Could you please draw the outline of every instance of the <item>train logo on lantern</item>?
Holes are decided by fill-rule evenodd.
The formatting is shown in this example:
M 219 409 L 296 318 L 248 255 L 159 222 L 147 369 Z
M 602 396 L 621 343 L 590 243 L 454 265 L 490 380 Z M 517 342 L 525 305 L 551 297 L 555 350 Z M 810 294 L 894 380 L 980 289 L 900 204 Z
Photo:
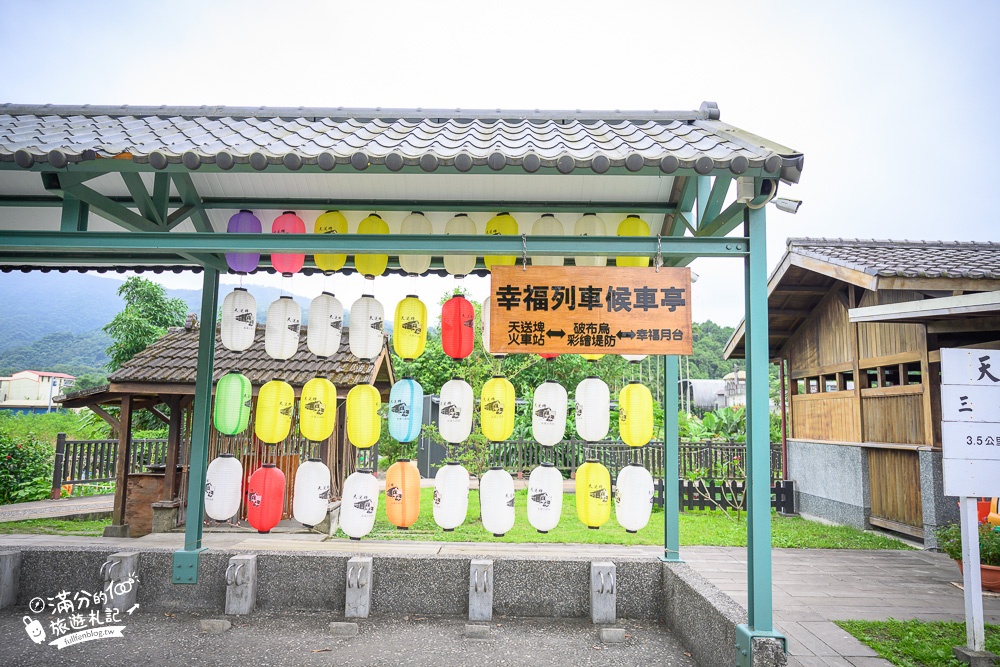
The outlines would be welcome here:
M 506 504 L 509 507 L 514 507 L 514 498 L 515 497 L 511 496 L 507 499 Z
M 354 507 L 368 514 L 372 514 L 374 511 L 374 504 L 370 498 L 366 498 L 358 502 L 354 503 Z
M 484 409 L 499 415 L 502 414 L 504 409 L 502 404 L 499 400 L 495 399 L 490 401 L 483 406 Z
M 205 489 L 205 496 L 208 498 L 212 498 L 214 495 L 214 490 L 213 486 L 211 482 L 206 482 Z
M 548 493 L 542 491 L 532 495 L 531 498 L 532 502 L 539 504 L 541 507 L 546 508 L 550 507 L 551 503 L 551 499 Z
M 325 413 L 324 403 L 318 400 L 314 400 L 306 403 L 304 406 L 305 409 L 315 412 L 317 415 L 321 416 Z
M 554 410 L 550 407 L 546 406 L 542 406 L 541 408 L 535 411 L 535 415 L 540 418 L 545 420 L 547 422 L 554 422 L 556 414 Z
M 292 323 L 287 325 L 288 330 L 294 333 L 299 333 L 300 329 L 300 323 Z
M 340 319 L 334 319 L 336 320 L 331 320 L 330 323 L 331 328 L 338 330 L 342 330 L 342 320 Z
M 449 403 L 442 406 L 440 410 L 440 414 L 447 416 L 454 419 L 458 419 L 461 415 L 461 411 L 458 405 L 453 403 Z
M 601 488 L 590 492 L 590 497 L 600 500 L 602 502 L 608 502 L 608 494 L 606 488 Z
M 394 413 L 399 414 L 403 417 L 408 417 L 410 413 L 408 406 L 404 402 L 400 401 L 391 406 L 390 410 Z
M 254 316 L 251 312 L 246 312 L 235 316 L 235 321 L 245 324 L 252 324 L 254 321 Z
M 259 507 L 261 503 L 261 495 L 255 492 L 250 492 L 248 495 L 248 501 L 256 507 Z
M 433 504 L 437 506 L 441 505 L 441 498 L 440 493 L 438 489 L 434 489 L 433 496 Z
M 418 336 L 421 332 L 420 322 L 416 319 L 407 319 L 402 323 L 402 328 L 411 332 Z
M 290 404 L 289 406 L 280 408 L 279 413 L 285 416 L 290 417 L 292 412 L 292 407 Z
M 387 489 L 386 496 L 396 501 L 402 501 L 402 492 L 398 486 L 394 486 Z

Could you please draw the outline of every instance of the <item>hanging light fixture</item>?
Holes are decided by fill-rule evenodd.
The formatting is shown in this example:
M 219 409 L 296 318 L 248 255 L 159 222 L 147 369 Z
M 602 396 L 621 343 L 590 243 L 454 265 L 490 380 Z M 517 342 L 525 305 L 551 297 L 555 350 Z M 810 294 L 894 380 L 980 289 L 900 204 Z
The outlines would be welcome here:
M 351 474 L 346 480 L 343 487 L 340 520 L 340 528 L 351 540 L 359 540 L 369 534 L 374 527 L 379 495 L 378 481 L 371 469 L 361 469 Z
M 515 400 L 515 391 L 511 382 L 502 376 L 495 376 L 484 383 L 481 394 L 480 405 L 481 415 L 480 419 L 483 435 L 490 440 L 496 442 L 504 441 L 512 435 L 514 426 Z
M 654 482 L 650 472 L 637 463 L 631 463 L 620 470 L 616 481 L 615 504 L 617 521 L 628 533 L 634 533 L 646 527 L 650 518 L 654 496 Z
M 578 219 L 574 227 L 574 235 L 579 236 L 607 236 L 607 228 L 603 219 L 593 213 L 587 213 Z M 603 267 L 607 264 L 607 256 L 576 256 L 574 259 L 576 266 Z
M 619 225 L 617 231 L 617 236 L 646 237 L 650 236 L 650 228 L 647 222 L 643 220 L 636 215 L 628 215 Z M 649 257 L 616 257 L 616 265 L 619 267 L 649 267 Z
M 391 389 L 389 399 L 388 426 L 390 435 L 400 442 L 411 442 L 419 436 L 423 419 L 423 391 L 421 385 L 415 380 L 411 378 L 405 378 L 396 382 Z
M 579 437 L 589 442 L 599 441 L 606 437 L 609 429 L 610 419 L 610 391 L 606 383 L 596 376 L 590 376 L 579 383 L 575 392 L 576 411 L 575 415 L 576 427 Z
M 652 439 L 653 429 L 653 402 L 650 390 L 639 382 L 631 382 L 619 391 L 618 405 L 619 409 L 619 428 L 620 436 L 625 443 L 631 447 L 641 447 L 645 445 Z
M 408 234 L 429 235 L 433 233 L 433 228 L 431 223 L 422 212 L 413 212 L 402 220 L 400 234 Z M 399 263 L 402 270 L 409 274 L 416 275 L 425 273 L 429 268 L 431 260 L 431 255 L 399 255 Z
M 416 295 L 409 295 L 398 303 L 395 312 L 393 334 L 393 344 L 396 354 L 406 361 L 412 361 L 422 355 L 425 349 L 427 333 L 427 308 Z
M 556 445 L 563 439 L 565 432 L 568 400 L 567 391 L 560 384 L 553 380 L 547 380 L 534 391 L 532 405 L 532 436 L 539 444 L 549 447 Z
M 271 255 L 272 266 L 285 277 L 299 272 L 304 265 L 305 253 L 277 253 Z M 304 234 L 306 230 L 304 221 L 293 212 L 287 211 L 275 219 L 272 225 L 272 233 L 279 234 Z
M 269 305 L 265 327 L 265 351 L 269 357 L 279 360 L 286 360 L 294 356 L 298 348 L 301 323 L 301 309 L 297 302 L 293 300 L 291 296 L 282 296 Z
M 578 518 L 591 529 L 597 529 L 610 518 L 610 474 L 607 468 L 595 459 L 588 459 L 577 469 L 576 482 L 576 502 Z
M 279 379 L 275 379 L 268 382 L 261 387 L 258 396 L 254 430 L 257 438 L 267 444 L 276 444 L 285 440 L 290 431 L 294 401 L 294 390 L 289 384 Z
M 303 525 L 310 528 L 322 522 L 327 517 L 331 484 L 331 474 L 329 468 L 317 458 L 311 458 L 299 466 L 295 473 L 293 500 L 293 518 Z
M 444 255 L 443 260 L 445 269 L 448 273 L 457 277 L 464 277 L 475 269 L 477 257 L 473 255 Z M 447 222 L 445 228 L 445 235 L 473 235 L 477 234 L 476 224 L 467 214 L 459 213 Z
M 439 419 L 438 426 L 441 437 L 448 443 L 457 444 L 466 440 L 471 433 L 474 404 L 474 395 L 472 387 L 466 382 L 459 378 L 453 378 L 442 386 L 439 397 Z
M 359 272 L 367 278 L 372 278 L 383 275 L 387 267 L 388 254 L 356 254 L 354 259 L 355 267 Z M 359 223 L 358 234 L 372 234 L 385 235 L 389 234 L 389 226 L 379 215 L 372 213 Z
M 451 358 L 457 360 L 464 359 L 472 353 L 474 344 L 474 309 L 471 303 L 460 293 L 456 293 L 453 297 L 446 301 L 442 308 L 442 327 L 441 336 L 443 351 Z
M 227 349 L 239 352 L 247 350 L 253 343 L 256 331 L 256 302 L 253 296 L 244 288 L 236 288 L 225 297 L 221 309 L 222 313 L 220 329 L 221 344 Z
M 322 358 L 331 357 L 339 351 L 342 337 L 343 309 L 341 302 L 328 292 L 323 292 L 312 300 L 309 307 L 307 333 L 307 348 L 315 355 Z
M 563 497 L 563 478 L 561 472 L 551 463 L 546 462 L 534 468 L 529 476 L 528 485 L 527 515 L 529 524 L 540 533 L 546 533 L 552 530 L 557 526 L 561 516 Z
M 469 481 L 470 477 L 468 471 L 456 461 L 450 461 L 438 469 L 435 479 L 433 502 L 433 516 L 435 523 L 448 533 L 463 524 L 467 517 L 469 488 Z
M 265 463 L 251 475 L 247 484 L 247 519 L 249 524 L 260 533 L 267 534 L 280 522 L 284 506 L 285 484 L 285 474 L 272 463 Z
M 240 507 L 243 470 L 241 463 L 230 453 L 222 453 L 209 464 L 206 473 L 205 496 L 205 513 L 211 518 L 217 521 L 225 521 L 236 515 Z
M 299 415 L 299 428 L 303 437 L 313 442 L 323 442 L 330 438 L 335 427 L 337 416 L 336 399 L 337 395 L 335 386 L 327 378 L 317 377 L 306 382 L 301 391 Z
M 244 432 L 248 426 L 252 403 L 252 387 L 248 378 L 238 372 L 231 372 L 223 376 L 216 385 L 214 418 L 214 425 L 217 431 L 224 435 L 232 436 Z
M 314 234 L 348 234 L 348 224 L 344 215 L 338 211 L 327 211 L 316 218 L 314 226 Z M 314 254 L 314 260 L 318 268 L 327 273 L 337 272 L 346 265 L 346 254 Z
M 640 362 L 645 359 L 648 355 L 643 354 L 641 355 L 632 355 L 622 354 L 622 358 L 630 363 L 636 363 Z
M 373 385 L 367 384 L 355 385 L 348 393 L 345 408 L 347 423 L 347 432 L 349 441 L 358 449 L 366 449 L 372 447 L 378 440 L 381 434 L 381 420 L 378 411 L 381 406 L 381 397 L 378 391 Z
M 490 313 L 491 297 L 487 297 L 483 302 L 481 307 L 482 327 L 482 342 L 484 350 L 489 354 L 491 354 L 496 358 L 501 359 L 507 356 L 505 353 L 493 353 L 490 347 L 491 325 L 491 317 Z
M 561 221 L 552 214 L 543 214 L 534 224 L 531 232 L 533 236 L 561 236 L 565 235 L 565 229 Z M 565 259 L 563 256 L 534 256 L 531 260 L 532 266 L 563 266 Z
M 396 463 L 392 464 L 386 472 L 386 514 L 388 521 L 401 530 L 406 530 L 418 520 L 420 507 L 420 476 L 416 466 L 412 465 L 408 459 L 399 459 Z
M 503 212 L 490 219 L 487 223 L 485 230 L 486 235 L 513 235 L 515 236 L 519 234 L 518 225 L 515 219 L 509 213 Z M 517 259 L 516 255 L 484 255 L 484 264 L 489 271 L 494 265 L 503 266 L 515 265 Z
M 227 226 L 227 233 L 254 233 L 258 234 L 262 232 L 262 222 L 248 210 L 241 210 L 231 217 Z M 261 253 L 226 253 L 225 257 L 227 264 L 232 271 L 242 274 L 247 274 L 257 270 Z
M 484 473 L 480 482 L 480 493 L 481 517 L 484 528 L 496 537 L 501 537 L 513 527 L 515 522 L 514 491 L 514 484 L 511 475 L 501 467 L 494 466 Z
M 370 293 L 360 297 L 351 307 L 349 323 L 349 343 L 352 354 L 360 359 L 374 360 L 380 354 L 384 345 L 383 325 L 384 317 L 384 307 Z

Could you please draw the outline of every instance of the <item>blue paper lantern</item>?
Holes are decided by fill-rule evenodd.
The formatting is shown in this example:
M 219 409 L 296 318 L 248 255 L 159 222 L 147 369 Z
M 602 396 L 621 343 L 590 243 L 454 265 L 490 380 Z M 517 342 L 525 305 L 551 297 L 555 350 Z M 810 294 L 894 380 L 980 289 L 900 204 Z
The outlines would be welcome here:
M 396 382 L 392 387 L 389 399 L 388 426 L 390 435 L 400 442 L 411 442 L 419 436 L 422 424 L 423 410 L 423 391 L 421 385 L 415 380 L 411 378 L 406 378 Z

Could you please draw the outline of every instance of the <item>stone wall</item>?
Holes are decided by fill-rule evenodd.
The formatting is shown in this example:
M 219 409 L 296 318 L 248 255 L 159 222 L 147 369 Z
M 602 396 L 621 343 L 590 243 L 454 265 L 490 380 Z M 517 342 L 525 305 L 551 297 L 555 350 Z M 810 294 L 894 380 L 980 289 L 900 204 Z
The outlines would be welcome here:
M 803 516 L 823 519 L 828 521 L 861 529 L 869 528 L 868 520 L 871 505 L 866 448 L 859 446 L 824 444 L 800 440 L 787 440 L 788 475 L 796 484 L 796 507 Z

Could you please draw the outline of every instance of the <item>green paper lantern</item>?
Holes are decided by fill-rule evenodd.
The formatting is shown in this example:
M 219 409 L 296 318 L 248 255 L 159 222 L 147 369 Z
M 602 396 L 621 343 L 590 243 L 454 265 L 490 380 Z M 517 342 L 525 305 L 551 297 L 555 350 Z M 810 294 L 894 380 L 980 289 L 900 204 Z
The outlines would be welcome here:
M 252 385 L 248 378 L 241 374 L 233 372 L 223 376 L 217 383 L 214 417 L 214 423 L 216 430 L 225 435 L 233 436 L 245 431 L 248 426 L 252 403 Z

